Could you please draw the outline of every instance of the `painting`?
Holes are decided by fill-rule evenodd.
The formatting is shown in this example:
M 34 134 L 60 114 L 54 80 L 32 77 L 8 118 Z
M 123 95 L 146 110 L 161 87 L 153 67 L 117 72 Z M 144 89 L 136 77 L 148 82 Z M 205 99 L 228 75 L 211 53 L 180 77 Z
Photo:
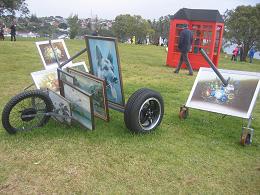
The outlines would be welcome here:
M 66 68 L 72 68 L 79 71 L 83 72 L 87 72 L 88 74 L 89 71 L 87 67 L 85 62 L 76 62 L 78 63 L 74 63 L 68 66 L 63 67 Z
M 70 75 L 74 76 L 74 80 L 73 84 L 84 91 L 88 93 L 93 95 L 93 104 L 94 112 L 95 116 L 96 116 L 106 121 L 109 121 L 109 114 L 107 101 L 106 92 L 106 86 L 104 80 L 102 80 L 88 73 L 81 72 L 74 69 L 68 68 L 67 70 Z
M 45 68 L 46 69 L 50 69 L 57 68 L 58 66 L 54 53 L 49 43 L 49 41 L 42 41 L 40 42 L 36 42 L 36 45 L 38 49 L 40 55 Z M 64 40 L 52 40 L 51 42 L 54 50 L 58 59 L 61 64 L 70 58 L 70 56 L 66 47 Z M 72 62 L 71 62 L 66 65 L 68 66 L 72 64 Z
M 199 72 L 195 81 L 192 89 L 186 104 L 187 107 L 189 107 L 212 112 L 249 119 L 257 99 L 260 87 L 260 73 L 228 70 L 219 70 L 220 72 L 226 80 L 229 79 L 228 85 L 225 87 L 212 69 L 208 68 L 200 68 Z
M 45 70 L 34 72 L 31 73 L 31 75 L 35 84 L 37 89 L 46 89 L 48 88 L 56 92 L 57 93 L 59 93 L 59 83 L 57 73 L 57 69 L 55 68 L 53 69 Z
M 48 94 L 50 98 L 52 101 L 54 108 L 54 113 L 58 115 L 57 116 L 54 116 L 55 119 L 63 123 L 64 122 L 65 122 L 70 125 L 71 123 L 71 119 L 72 115 L 71 110 L 71 103 L 66 99 L 60 95 L 56 93 L 56 92 L 49 89 L 48 90 Z M 63 117 L 59 116 L 60 115 L 64 116 Z
M 71 102 L 72 118 L 77 121 L 81 124 L 88 129 L 93 130 L 94 130 L 95 126 L 94 125 L 94 115 L 92 99 L 92 95 L 88 94 L 82 90 L 75 86 L 67 82 L 62 81 L 63 85 L 62 83 L 64 93 L 64 97 L 70 101 Z
M 106 84 L 106 88 L 107 96 L 109 103 L 119 108 L 124 108 L 125 104 L 123 91 L 123 87 L 121 71 L 120 62 L 118 52 L 117 42 L 115 38 L 100 37 L 94 36 L 85 36 L 88 52 L 89 61 L 91 68 L 91 72 L 96 76 L 101 79 L 105 80 Z

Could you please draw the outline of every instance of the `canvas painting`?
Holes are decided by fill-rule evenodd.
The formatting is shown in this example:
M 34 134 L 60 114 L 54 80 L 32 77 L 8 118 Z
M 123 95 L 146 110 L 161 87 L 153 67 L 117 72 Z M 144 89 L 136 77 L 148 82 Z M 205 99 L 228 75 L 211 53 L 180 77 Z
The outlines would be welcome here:
M 71 84 L 63 81 L 63 85 L 64 97 L 67 99 L 71 102 L 72 118 L 79 122 L 80 123 L 85 127 L 91 130 L 94 130 L 95 126 L 94 125 L 94 113 L 93 109 L 92 96 Z
M 260 84 L 260 73 L 228 70 L 219 70 L 220 72 L 226 80 L 229 79 L 228 86 L 224 87 L 221 81 L 217 76 L 212 69 L 208 68 L 200 68 L 199 72 L 196 79 L 186 105 L 188 107 L 219 113 L 227 115 L 235 116 L 248 119 L 251 115 L 253 109 L 259 92 Z
M 68 73 L 74 76 L 74 85 L 90 94 L 92 94 L 93 98 L 93 104 L 94 112 L 95 116 L 96 116 L 106 121 L 109 121 L 109 114 L 107 100 L 106 96 L 105 83 L 104 81 L 90 74 L 82 72 L 69 68 L 67 69 Z
M 46 69 L 51 69 L 59 67 L 56 61 L 55 55 L 49 43 L 49 41 L 42 41 L 40 42 L 36 42 L 36 45 L 38 49 L 40 55 L 45 68 Z M 51 42 L 54 50 L 58 59 L 61 64 L 70 58 L 70 56 L 66 47 L 64 40 L 52 40 Z M 71 62 L 67 64 L 69 65 L 68 66 L 72 64 L 72 62 Z
M 72 68 L 79 71 L 83 72 L 87 72 L 88 74 L 89 71 L 87 67 L 85 62 L 77 62 L 79 63 L 74 63 L 68 66 L 65 66 L 65 68 Z
M 123 87 L 121 71 L 120 62 L 118 52 L 117 43 L 116 39 L 112 38 L 98 37 L 90 36 L 86 36 L 86 42 L 88 50 L 88 55 L 90 63 L 92 73 L 99 78 L 105 80 L 106 84 L 106 88 L 107 96 L 109 103 L 121 108 L 124 108 L 125 104 L 123 91 Z
M 54 69 L 38 71 L 36 72 L 32 72 L 31 75 L 35 84 L 37 89 L 46 89 L 48 88 L 56 92 L 57 93 L 59 93 L 59 83 L 57 74 L 57 70 L 55 67 Z
M 48 94 L 49 96 L 52 101 L 54 108 L 54 113 L 58 115 L 53 117 L 55 118 L 55 119 L 63 123 L 64 122 L 68 123 L 66 124 L 71 124 L 71 116 L 72 118 L 71 109 L 71 103 L 66 99 L 60 95 L 53 91 L 49 89 L 48 90 Z M 65 117 L 57 116 L 60 115 L 64 116 Z
M 57 75 L 60 88 L 60 93 L 63 97 L 64 95 L 64 91 L 63 82 L 67 82 L 71 84 L 74 84 L 74 76 L 70 74 L 66 71 L 59 68 L 57 70 Z

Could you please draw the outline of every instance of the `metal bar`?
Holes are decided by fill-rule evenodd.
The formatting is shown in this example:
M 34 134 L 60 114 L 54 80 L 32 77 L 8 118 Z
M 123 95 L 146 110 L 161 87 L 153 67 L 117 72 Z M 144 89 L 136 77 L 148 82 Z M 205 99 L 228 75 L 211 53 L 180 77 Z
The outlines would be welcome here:
M 49 40 L 49 45 L 50 45 L 52 50 L 54 54 L 55 59 L 59 67 L 60 65 L 60 63 L 56 53 L 51 42 L 51 40 Z
M 122 113 L 124 113 L 125 109 L 124 108 L 120 108 L 114 105 L 109 102 L 108 103 L 109 108 L 113 109 Z
M 208 63 L 219 78 L 222 82 L 225 88 L 228 84 L 229 80 L 230 79 L 226 80 L 225 80 L 221 73 L 220 73 L 214 64 L 210 59 L 206 53 L 202 48 L 198 49 L 200 50 L 200 52 L 205 59 Z
M 23 89 L 25 91 L 30 88 L 35 84 L 33 83 Z
M 59 68 L 61 68 L 73 60 L 87 51 L 87 48 L 85 48 L 79 52 L 72 57 L 61 64 L 59 64 Z
M 247 128 L 250 128 L 252 123 L 253 118 L 252 117 L 251 115 L 250 118 L 249 117 Z

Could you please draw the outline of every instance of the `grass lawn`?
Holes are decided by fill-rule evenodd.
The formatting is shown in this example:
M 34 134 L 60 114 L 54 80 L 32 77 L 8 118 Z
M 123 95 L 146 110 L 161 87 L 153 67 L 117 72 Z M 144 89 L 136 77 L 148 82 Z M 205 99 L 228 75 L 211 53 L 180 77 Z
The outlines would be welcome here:
M 165 106 L 165 114 L 161 125 L 154 133 L 147 135 L 132 135 L 125 126 L 122 113 L 110 110 L 111 120 L 108 124 L 96 118 L 96 131 L 87 131 L 76 125 L 68 127 L 52 120 L 43 128 L 27 132 L 21 132 L 11 137 L 0 125 L 0 194 L 126 194 L 260 194 L 260 104 L 259 97 L 254 112 L 255 119 L 252 125 L 255 130 L 252 146 L 242 147 L 239 142 L 243 120 L 235 117 L 228 117 L 222 118 L 222 115 L 191 109 L 189 118 L 181 122 L 178 117 L 179 107 L 186 102 L 197 73 L 193 77 L 187 76 L 188 70 L 181 70 L 178 75 L 173 74 L 173 69 L 165 66 L 166 53 L 164 48 L 153 46 L 136 46 L 120 44 L 119 49 L 121 61 L 125 96 L 126 101 L 133 92 L 142 87 L 147 87 L 159 91 L 164 98 Z M 21 91 L 32 82 L 30 72 L 42 70 L 43 66 L 37 50 L 34 41 L 18 41 L 14 43 L 7 41 L 0 43 L 0 105 L 1 111 L 9 99 Z M 219 68 L 260 72 L 260 61 L 255 60 L 253 64 L 237 62 L 231 62 L 229 58 L 225 60 L 222 55 Z M 71 56 L 84 47 L 84 41 L 65 41 Z M 86 60 L 86 54 L 76 61 Z

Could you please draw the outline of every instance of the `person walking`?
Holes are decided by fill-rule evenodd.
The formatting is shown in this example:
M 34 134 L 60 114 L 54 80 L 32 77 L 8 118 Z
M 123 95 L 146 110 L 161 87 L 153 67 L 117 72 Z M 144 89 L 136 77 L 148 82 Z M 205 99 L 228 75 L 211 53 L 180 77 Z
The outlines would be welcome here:
M 11 31 L 10 35 L 11 33 L 11 41 L 16 41 L 16 25 L 13 23 L 11 27 L 10 26 Z
M 192 33 L 188 28 L 186 25 L 185 28 L 181 31 L 179 40 L 178 47 L 181 52 L 181 54 L 179 62 L 177 67 L 174 73 L 178 73 L 180 69 L 183 62 L 184 61 L 189 71 L 189 75 L 191 76 L 193 75 L 193 71 L 192 67 L 188 58 L 188 53 L 190 50 L 193 39 L 193 37 Z
M 254 48 L 251 48 L 249 52 L 250 63 L 254 62 L 253 61 L 253 59 L 255 52 Z

